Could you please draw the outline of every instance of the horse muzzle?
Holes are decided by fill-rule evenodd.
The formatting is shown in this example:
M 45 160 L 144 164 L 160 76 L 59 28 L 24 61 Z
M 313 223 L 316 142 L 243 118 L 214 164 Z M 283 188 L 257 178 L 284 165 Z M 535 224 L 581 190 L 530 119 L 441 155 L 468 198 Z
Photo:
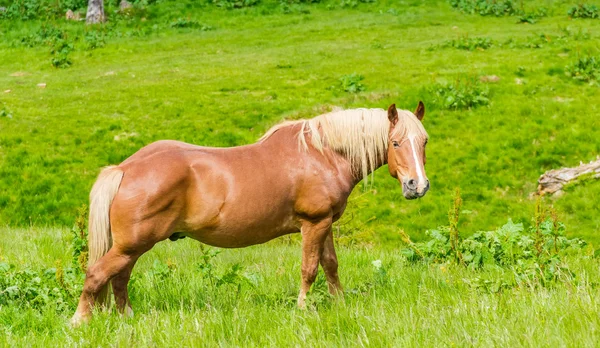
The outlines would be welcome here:
M 410 200 L 423 197 L 429 189 L 430 185 L 429 180 L 425 180 L 424 184 L 419 184 L 417 180 L 413 179 L 407 179 L 402 181 L 402 186 L 403 194 L 406 199 Z

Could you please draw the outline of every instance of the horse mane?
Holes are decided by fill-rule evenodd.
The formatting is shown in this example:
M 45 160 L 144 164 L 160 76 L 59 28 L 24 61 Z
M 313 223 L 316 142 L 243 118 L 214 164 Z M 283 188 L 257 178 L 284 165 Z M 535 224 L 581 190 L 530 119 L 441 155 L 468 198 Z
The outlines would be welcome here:
M 270 129 L 260 138 L 259 142 L 265 141 L 280 129 L 296 125 L 301 125 L 297 136 L 300 150 L 308 151 L 310 145 L 320 152 L 326 147 L 338 152 L 348 159 L 353 169 L 362 174 L 363 179 L 368 182 L 368 174 L 377 169 L 377 164 L 384 163 L 387 153 L 390 123 L 388 119 L 387 111 L 382 109 L 370 109 L 361 108 L 357 109 L 340 110 L 320 115 L 310 119 L 304 119 L 292 121 L 285 121 L 274 126 Z M 418 138 L 428 137 L 420 122 L 410 111 L 398 110 L 399 121 L 400 125 L 395 130 L 394 135 L 399 135 L 403 138 L 409 134 L 415 134 Z M 310 142 L 307 141 L 307 134 L 310 134 Z

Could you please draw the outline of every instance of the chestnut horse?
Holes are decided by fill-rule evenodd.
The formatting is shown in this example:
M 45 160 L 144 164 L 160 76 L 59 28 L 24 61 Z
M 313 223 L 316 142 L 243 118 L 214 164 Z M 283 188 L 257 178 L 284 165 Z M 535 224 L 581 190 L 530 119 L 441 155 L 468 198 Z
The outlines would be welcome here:
M 117 166 L 111 166 L 102 170 L 90 193 L 89 242 L 89 264 L 83 289 L 72 323 L 76 324 L 91 317 L 92 307 L 107 300 L 109 283 L 111 282 L 117 308 L 121 312 L 132 314 L 127 288 L 132 270 L 138 258 L 160 241 L 188 237 L 216 247 L 235 248 L 262 243 L 286 234 L 300 232 L 302 237 L 301 285 L 297 306 L 304 307 L 306 295 L 315 279 L 320 263 L 325 273 L 330 293 L 337 294 L 342 292 L 337 270 L 338 266 L 331 226 L 343 213 L 353 187 L 386 162 L 391 175 L 400 181 L 405 199 L 422 197 L 430 187 L 424 169 L 427 134 L 421 122 L 424 115 L 424 107 L 421 101 L 414 114 L 391 105 L 388 109 L 359 109 L 331 112 L 311 119 L 285 122 L 273 127 L 257 143 L 233 148 L 216 148 L 202 147 L 176 141 L 158 141 L 143 148 Z

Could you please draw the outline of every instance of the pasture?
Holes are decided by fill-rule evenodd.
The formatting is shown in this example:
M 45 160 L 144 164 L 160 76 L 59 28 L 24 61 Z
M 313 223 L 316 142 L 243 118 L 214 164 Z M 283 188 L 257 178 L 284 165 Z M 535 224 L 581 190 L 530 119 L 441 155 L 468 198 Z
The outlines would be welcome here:
M 536 179 L 546 170 L 590 161 L 600 154 L 599 87 L 600 73 L 599 18 L 578 18 L 574 1 L 515 1 L 512 13 L 504 7 L 500 16 L 467 6 L 471 1 L 263 1 L 247 7 L 228 9 L 224 1 L 153 1 L 138 4 L 125 15 L 108 3 L 109 23 L 91 28 L 51 13 L 48 18 L 0 18 L 0 272 L 0 346 L 110 345 L 259 346 L 303 345 L 364 346 L 593 346 L 599 341 L 598 272 L 597 245 L 600 241 L 600 183 L 590 178 L 567 188 L 561 197 L 544 197 L 541 204 L 555 215 L 554 228 L 543 229 L 536 208 Z M 399 184 L 382 167 L 367 187 L 357 187 L 340 222 L 335 227 L 344 299 L 330 299 L 321 274 L 303 312 L 294 306 L 301 274 L 298 235 L 245 249 L 217 251 L 187 239 L 159 244 L 136 265 L 130 288 L 135 317 L 127 320 L 114 313 L 101 313 L 88 325 L 74 330 L 66 324 L 81 291 L 82 275 L 77 262 L 83 244 L 78 229 L 71 230 L 101 167 L 119 163 L 146 144 L 159 139 L 174 139 L 207 146 L 234 146 L 255 142 L 266 130 L 282 120 L 312 117 L 338 107 L 387 107 L 390 103 L 412 111 L 421 99 L 427 108 L 424 124 L 430 136 L 426 170 L 432 186 L 428 194 L 417 201 L 404 201 Z M 458 227 L 462 239 L 478 231 L 493 231 L 511 221 L 523 224 L 523 233 L 531 233 L 531 243 L 548 242 L 550 259 L 544 259 L 545 248 L 522 257 L 531 268 L 500 260 L 466 268 L 444 244 L 445 256 L 432 256 L 415 261 L 409 243 L 436 239 L 426 232 L 451 223 L 447 216 L 457 187 L 463 196 Z M 533 269 L 551 272 L 545 281 L 526 272 Z M 556 242 L 566 237 L 583 239 L 587 244 Z

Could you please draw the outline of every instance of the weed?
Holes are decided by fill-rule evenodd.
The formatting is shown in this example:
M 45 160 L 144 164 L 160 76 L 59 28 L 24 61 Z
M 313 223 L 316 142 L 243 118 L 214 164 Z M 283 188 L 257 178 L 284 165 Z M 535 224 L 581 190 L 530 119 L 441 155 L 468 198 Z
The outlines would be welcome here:
M 73 51 L 74 47 L 73 43 L 71 41 L 64 39 L 57 39 L 53 44 L 51 51 L 52 58 L 51 61 L 52 65 L 56 68 L 67 68 L 73 64 L 69 57 L 69 54 Z
M 212 3 L 218 7 L 229 9 L 237 9 L 251 7 L 257 5 L 259 2 L 259 0 L 212 0 Z
M 71 230 L 73 239 L 71 243 L 72 245 L 72 264 L 77 267 L 79 267 L 82 272 L 85 273 L 87 269 L 88 257 L 88 249 L 87 226 L 87 217 L 88 211 L 87 206 L 83 206 L 79 208 L 75 224 Z
M 515 1 L 511 0 L 448 0 L 448 1 L 452 7 L 464 13 L 471 14 L 478 14 L 484 16 L 492 15 L 493 16 L 509 16 L 519 14 Z
M 84 41 L 88 50 L 92 50 L 103 47 L 106 45 L 106 36 L 104 32 L 96 30 L 90 30 L 85 33 L 84 37 Z
M 566 75 L 576 80 L 587 82 L 600 81 L 600 59 L 594 56 L 585 56 L 580 58 L 572 64 L 566 67 Z
M 495 44 L 492 39 L 488 37 L 481 37 L 469 38 L 468 35 L 460 36 L 456 39 L 446 42 L 444 46 L 471 51 L 476 50 L 484 50 L 491 47 Z
M 199 22 L 194 20 L 181 18 L 179 18 L 173 22 L 171 22 L 169 26 L 172 28 L 189 28 L 198 29 L 202 31 L 207 31 L 215 29 L 211 26 L 199 23 Z
M 527 231 L 522 223 L 515 223 L 510 220 L 501 228 L 487 232 L 477 232 L 468 238 L 460 239 L 458 229 L 458 220 L 462 203 L 459 191 L 457 190 L 454 204 L 449 213 L 449 226 L 443 226 L 426 232 L 430 239 L 414 244 L 405 232 L 401 232 L 402 238 L 408 246 L 402 251 L 409 261 L 424 261 L 432 263 L 453 263 L 475 270 L 490 266 L 499 267 L 508 271 L 513 276 L 508 279 L 504 277 L 489 279 L 477 277 L 468 281 L 474 286 L 492 292 L 496 292 L 502 289 L 518 286 L 526 286 L 532 288 L 550 286 L 560 281 L 571 281 L 574 275 L 567 267 L 563 259 L 571 250 L 580 250 L 587 244 L 578 238 L 568 239 L 565 235 L 565 225 L 559 221 L 554 211 L 548 216 L 540 199 L 536 205 L 532 226 Z
M 432 88 L 436 98 L 435 102 L 444 108 L 453 110 L 462 109 L 468 109 L 489 104 L 489 93 L 487 88 L 474 79 L 457 79 L 455 83 L 449 84 L 440 84 Z
M 13 117 L 13 115 L 6 105 L 0 101 L 0 118 L 5 118 L 12 119 Z
M 40 29 L 36 32 L 32 34 L 27 35 L 21 38 L 20 43 L 27 47 L 33 47 L 43 45 L 51 45 L 56 41 L 62 39 L 66 36 L 66 32 L 58 27 L 51 25 L 42 25 Z
M 580 3 L 580 4 L 576 5 L 569 9 L 567 14 L 572 18 L 587 18 L 596 19 L 600 17 L 600 13 L 599 9 L 596 5 Z
M 366 88 L 362 83 L 365 77 L 356 73 L 351 74 L 342 76 L 340 79 L 341 85 L 342 90 L 349 93 L 357 93 L 365 90 Z

